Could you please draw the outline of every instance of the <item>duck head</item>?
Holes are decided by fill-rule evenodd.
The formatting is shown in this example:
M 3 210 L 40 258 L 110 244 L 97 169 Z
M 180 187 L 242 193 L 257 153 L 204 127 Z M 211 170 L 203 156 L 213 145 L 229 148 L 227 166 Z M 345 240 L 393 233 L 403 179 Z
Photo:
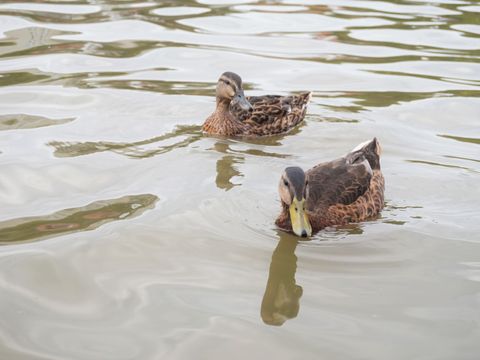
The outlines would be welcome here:
M 279 192 L 282 203 L 288 208 L 293 232 L 298 236 L 307 237 L 312 235 L 312 228 L 305 210 L 305 205 L 307 194 L 307 185 L 308 185 L 305 173 L 300 167 L 287 167 L 282 174 L 279 184 Z
M 217 104 L 223 102 L 229 104 L 232 106 L 238 105 L 242 110 L 249 111 L 253 111 L 252 105 L 246 100 L 242 86 L 242 80 L 239 75 L 232 72 L 224 72 L 220 77 L 217 83 L 216 92 Z

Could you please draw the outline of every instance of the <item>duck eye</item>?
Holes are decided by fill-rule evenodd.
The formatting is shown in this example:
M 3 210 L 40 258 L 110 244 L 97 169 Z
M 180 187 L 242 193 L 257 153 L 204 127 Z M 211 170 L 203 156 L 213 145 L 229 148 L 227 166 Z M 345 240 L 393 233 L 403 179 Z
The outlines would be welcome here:
M 284 180 L 284 185 L 287 186 L 289 185 L 288 181 Z
M 225 83 L 228 85 L 232 84 L 229 82 L 231 81 L 226 80 L 225 79 Z

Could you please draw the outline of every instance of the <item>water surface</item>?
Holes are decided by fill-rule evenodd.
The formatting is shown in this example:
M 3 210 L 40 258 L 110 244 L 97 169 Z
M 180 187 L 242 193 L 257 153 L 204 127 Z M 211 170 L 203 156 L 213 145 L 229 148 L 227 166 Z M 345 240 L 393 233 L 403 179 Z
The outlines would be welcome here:
M 477 359 L 480 351 L 480 186 L 480 8 L 474 0 L 394 1 L 329 0 L 67 1 L 24 1 L 5 1 L 0 4 L 0 292 L 0 359 L 265 359 Z M 294 164 L 306 168 L 341 155 L 375 135 L 383 146 L 382 166 L 386 179 L 386 207 L 379 219 L 319 233 L 307 243 L 276 230 L 273 222 L 279 210 L 277 183 L 283 168 Z M 247 95 L 314 91 L 305 123 L 287 135 L 252 141 L 232 140 L 203 136 L 199 127 L 214 108 L 215 80 L 226 69 L 242 75 Z

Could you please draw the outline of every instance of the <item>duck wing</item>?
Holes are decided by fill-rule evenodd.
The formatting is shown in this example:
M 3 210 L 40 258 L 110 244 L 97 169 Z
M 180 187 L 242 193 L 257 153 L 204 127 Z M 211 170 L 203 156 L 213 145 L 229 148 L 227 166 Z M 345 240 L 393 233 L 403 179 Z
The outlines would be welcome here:
M 312 94 L 308 92 L 297 95 L 285 96 L 271 95 L 246 97 L 253 107 L 253 111 L 249 112 L 241 109 L 237 106 L 232 106 L 230 110 L 237 119 L 249 126 L 251 135 L 271 135 L 285 132 L 294 127 L 302 121 L 306 112 L 306 108 Z
M 356 199 L 364 194 L 368 190 L 372 176 L 372 170 L 367 161 L 360 161 L 357 163 L 350 164 L 343 158 L 326 163 L 320 164 L 306 172 L 308 184 L 307 189 L 307 209 L 312 210 L 319 208 L 327 208 L 332 205 L 339 204 L 347 205 L 353 203 Z
M 307 171 L 307 207 L 311 210 L 319 208 L 326 208 L 332 205 L 339 204 L 348 205 L 353 203 L 369 189 L 374 170 L 380 170 L 380 145 L 375 137 L 373 140 L 360 145 L 345 156 L 339 159 L 329 162 L 320 164 Z
M 265 96 L 254 96 L 246 97 L 247 101 L 252 105 L 254 111 L 249 112 L 242 109 L 237 105 L 231 106 L 230 110 L 236 118 L 244 122 L 248 120 L 257 124 L 271 122 L 276 118 L 286 115 L 290 110 L 291 96 L 285 96 L 267 95 Z

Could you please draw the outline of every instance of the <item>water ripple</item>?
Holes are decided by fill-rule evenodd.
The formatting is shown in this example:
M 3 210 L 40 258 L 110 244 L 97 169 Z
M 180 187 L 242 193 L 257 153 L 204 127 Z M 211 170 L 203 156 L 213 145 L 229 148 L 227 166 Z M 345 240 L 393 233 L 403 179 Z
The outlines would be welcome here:
M 261 358 L 267 353 L 277 359 L 306 358 L 393 358 L 467 359 L 479 353 L 478 223 L 480 90 L 478 2 L 466 0 L 402 1 L 326 0 L 225 0 L 29 1 L 2 2 L 0 8 L 0 308 L 1 359 L 174 359 L 244 357 Z M 297 242 L 294 236 L 278 230 L 273 223 L 280 207 L 277 184 L 285 166 L 309 167 L 337 157 L 375 135 L 383 143 L 382 168 L 386 178 L 386 207 L 379 218 L 364 223 L 326 229 L 307 242 Z M 215 86 L 219 75 L 227 69 L 241 74 L 247 95 L 314 91 L 305 123 L 286 135 L 246 140 L 204 136 L 199 126 L 215 107 Z
M 140 195 L 128 196 L 117 199 L 106 200 L 95 202 L 81 208 L 69 209 L 65 209 L 52 214 L 43 216 L 17 219 L 12 219 L 0 222 L 0 244 L 11 244 L 48 238 L 78 231 L 92 230 L 104 224 L 112 221 L 125 219 L 140 215 L 144 211 L 153 207 L 158 198 L 153 195 L 148 194 L 146 195 Z

